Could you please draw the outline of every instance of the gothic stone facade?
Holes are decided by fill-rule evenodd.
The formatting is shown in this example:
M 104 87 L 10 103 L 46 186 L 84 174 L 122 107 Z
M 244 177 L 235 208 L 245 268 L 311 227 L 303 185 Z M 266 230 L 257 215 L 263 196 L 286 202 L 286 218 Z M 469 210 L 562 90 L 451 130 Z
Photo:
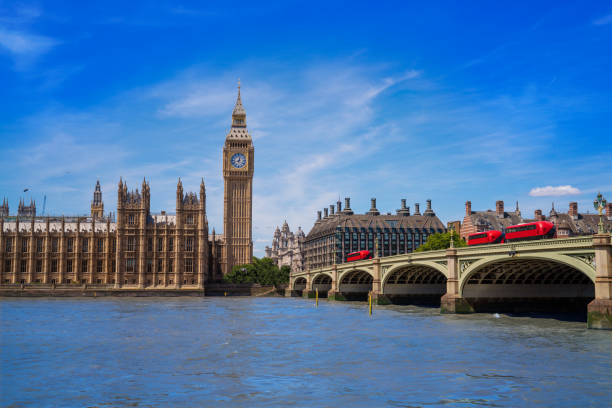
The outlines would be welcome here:
M 401 208 L 397 210 L 395 216 L 390 213 L 381 214 L 376 207 L 376 199 L 372 197 L 370 210 L 364 214 L 355 214 L 350 207 L 350 198 L 345 198 L 345 208 L 342 210 L 340 201 L 323 210 L 324 216 L 318 210 L 318 218 L 305 240 L 304 246 L 305 254 L 305 269 L 310 270 L 345 262 L 347 254 L 353 252 L 361 250 L 368 250 L 379 257 L 410 253 L 424 243 L 430 234 L 446 232 L 444 225 L 435 214 L 431 207 L 431 200 L 427 200 L 427 209 L 421 215 L 419 205 L 415 203 L 415 212 L 411 215 L 405 199 L 401 199 Z
M 0 210 L 0 284 L 5 285 L 44 283 L 58 285 L 80 284 L 109 286 L 128 289 L 203 288 L 206 282 L 217 281 L 236 263 L 250 263 L 252 251 L 251 181 L 253 172 L 254 152 L 251 139 L 246 129 L 246 116 L 238 91 L 238 98 L 232 117 L 232 128 L 227 136 L 223 156 L 231 161 L 224 163 L 224 178 L 226 183 L 224 224 L 226 236 L 208 233 L 205 185 L 202 179 L 198 194 L 191 192 L 185 193 L 180 178 L 176 187 L 176 214 L 153 214 L 150 210 L 150 185 L 144 179 L 140 190 L 128 190 L 127 184 L 120 180 L 117 191 L 117 211 L 115 215 L 104 216 L 104 206 L 99 181 L 95 188 L 89 217 L 36 217 L 34 202 L 27 206 L 21 201 L 18 216 L 9 216 L 8 202 L 4 200 Z
M 275 231 L 271 247 L 266 246 L 265 251 L 267 257 L 272 259 L 278 267 L 287 266 L 291 267 L 291 273 L 302 272 L 304 265 L 303 255 L 304 255 L 303 247 L 305 239 L 305 235 L 300 226 L 296 233 L 291 232 L 285 220 L 281 230 L 278 226 Z

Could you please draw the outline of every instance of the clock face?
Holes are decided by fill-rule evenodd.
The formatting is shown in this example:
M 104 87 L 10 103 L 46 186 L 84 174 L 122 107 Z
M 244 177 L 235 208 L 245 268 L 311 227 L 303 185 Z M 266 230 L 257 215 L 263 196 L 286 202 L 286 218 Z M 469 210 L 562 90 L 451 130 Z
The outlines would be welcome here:
M 245 166 L 246 164 L 246 158 L 243 154 L 239 153 L 237 153 L 232 156 L 230 161 L 231 161 L 232 166 L 236 168 L 241 168 Z

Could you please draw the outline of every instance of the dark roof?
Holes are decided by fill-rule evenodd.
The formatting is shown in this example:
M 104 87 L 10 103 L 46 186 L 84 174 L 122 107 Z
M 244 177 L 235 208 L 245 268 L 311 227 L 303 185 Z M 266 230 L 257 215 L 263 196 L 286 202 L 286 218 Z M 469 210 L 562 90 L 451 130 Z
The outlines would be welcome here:
M 547 219 L 552 222 L 560 228 L 570 229 L 572 235 L 589 235 L 597 233 L 599 221 L 599 215 L 595 214 L 578 214 L 577 219 L 575 219 L 567 213 L 554 213 Z M 606 228 L 608 231 L 612 226 L 612 220 L 610 220 L 605 216 L 603 216 L 603 221 Z
M 330 235 L 335 233 L 337 227 L 339 226 L 343 229 L 348 228 L 366 229 L 370 228 L 375 229 L 395 228 L 412 229 L 423 229 L 446 230 L 444 225 L 436 215 L 414 215 L 410 216 L 394 215 L 378 215 L 356 214 L 351 215 L 343 214 L 335 214 L 316 222 L 306 237 L 306 241 Z
M 482 226 L 483 230 L 501 230 L 509 226 L 527 222 L 521 216 L 520 212 L 503 212 L 503 218 L 499 217 L 495 211 L 476 211 L 471 213 L 470 217 L 473 225 L 477 227 Z
M 552 209 L 546 219 L 554 224 L 560 229 L 570 229 L 570 235 L 591 235 L 598 232 L 599 215 L 595 214 L 578 214 L 577 220 L 567 213 L 560 213 Z M 473 225 L 477 226 L 483 222 L 485 230 L 493 229 L 500 230 L 509 226 L 524 223 L 528 223 L 538 221 L 534 219 L 523 218 L 514 212 L 504 213 L 504 218 L 498 218 L 495 211 L 484 211 L 480 212 L 472 212 L 471 218 Z M 612 219 L 608 219 L 608 217 L 604 215 L 603 220 L 607 230 L 612 229 Z

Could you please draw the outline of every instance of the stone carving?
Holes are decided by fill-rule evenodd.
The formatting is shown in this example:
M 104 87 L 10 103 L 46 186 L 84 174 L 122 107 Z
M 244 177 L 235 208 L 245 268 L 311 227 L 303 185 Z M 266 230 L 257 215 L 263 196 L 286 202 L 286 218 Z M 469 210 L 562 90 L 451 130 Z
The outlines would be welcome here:
M 473 259 L 470 259 L 466 260 L 461 260 L 459 263 L 460 269 L 460 273 L 463 274 L 475 260 Z
M 595 270 L 596 269 L 595 256 L 594 254 L 580 254 L 576 255 L 571 256 L 580 260 L 588 265 Z

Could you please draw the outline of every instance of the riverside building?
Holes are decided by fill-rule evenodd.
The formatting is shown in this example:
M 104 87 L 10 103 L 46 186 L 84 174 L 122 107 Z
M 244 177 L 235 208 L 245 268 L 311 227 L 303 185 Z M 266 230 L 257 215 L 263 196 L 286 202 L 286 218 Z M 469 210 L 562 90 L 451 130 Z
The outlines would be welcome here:
M 0 209 L 0 285 L 33 284 L 71 285 L 78 284 L 110 286 L 121 289 L 148 288 L 152 289 L 175 288 L 203 288 L 206 282 L 219 280 L 237 264 L 250 263 L 252 256 L 252 181 L 254 166 L 254 150 L 251 137 L 246 127 L 246 113 L 242 105 L 239 86 L 237 99 L 232 115 L 232 126 L 226 137 L 223 150 L 224 204 L 224 235 L 209 234 L 204 179 L 200 183 L 199 192 L 184 192 L 180 177 L 177 184 L 175 213 L 151 213 L 150 208 L 150 184 L 144 178 L 140 189 L 130 190 L 121 178 L 117 190 L 117 213 L 105 215 L 100 184 L 96 182 L 89 216 L 36 217 L 36 207 L 33 201 L 28 207 L 20 200 L 18 215 L 10 217 L 8 201 L 4 200 Z
M 429 235 L 446 231 L 444 225 L 435 214 L 431 207 L 431 200 L 427 200 L 427 207 L 423 214 L 420 213 L 419 204 L 415 204 L 415 210 L 412 215 L 405 199 L 401 199 L 401 208 L 394 213 L 381 214 L 376 207 L 376 199 L 372 197 L 370 210 L 364 214 L 355 214 L 350 207 L 350 198 L 345 198 L 345 208 L 342 209 L 340 201 L 333 205 L 318 212 L 316 221 L 304 242 L 305 264 L 305 269 L 313 269 L 345 262 L 347 254 L 361 250 L 369 250 L 373 256 L 383 257 L 412 252 L 427 240 Z
M 461 225 L 461 237 L 466 240 L 469 235 L 474 233 L 492 230 L 503 231 L 508 226 L 538 221 L 549 221 L 555 224 L 557 237 L 562 238 L 577 236 L 593 235 L 597 233 L 600 216 L 594 213 L 578 213 L 578 202 L 569 202 L 568 213 L 557 212 L 553 204 L 548 216 L 544 215 L 541 209 L 535 209 L 533 218 L 523 218 L 517 201 L 515 211 L 505 211 L 503 201 L 499 200 L 495 202 L 495 210 L 473 211 L 471 201 L 465 202 L 465 216 Z M 605 215 L 602 219 L 605 231 L 612 230 L 612 203 L 608 203 L 605 209 Z
M 272 247 L 266 246 L 265 251 L 266 257 L 271 258 L 278 267 L 287 266 L 291 267 L 291 273 L 302 272 L 304 264 L 304 248 L 303 250 L 305 235 L 300 226 L 295 233 L 291 231 L 285 219 L 281 230 L 278 226 L 273 235 Z

